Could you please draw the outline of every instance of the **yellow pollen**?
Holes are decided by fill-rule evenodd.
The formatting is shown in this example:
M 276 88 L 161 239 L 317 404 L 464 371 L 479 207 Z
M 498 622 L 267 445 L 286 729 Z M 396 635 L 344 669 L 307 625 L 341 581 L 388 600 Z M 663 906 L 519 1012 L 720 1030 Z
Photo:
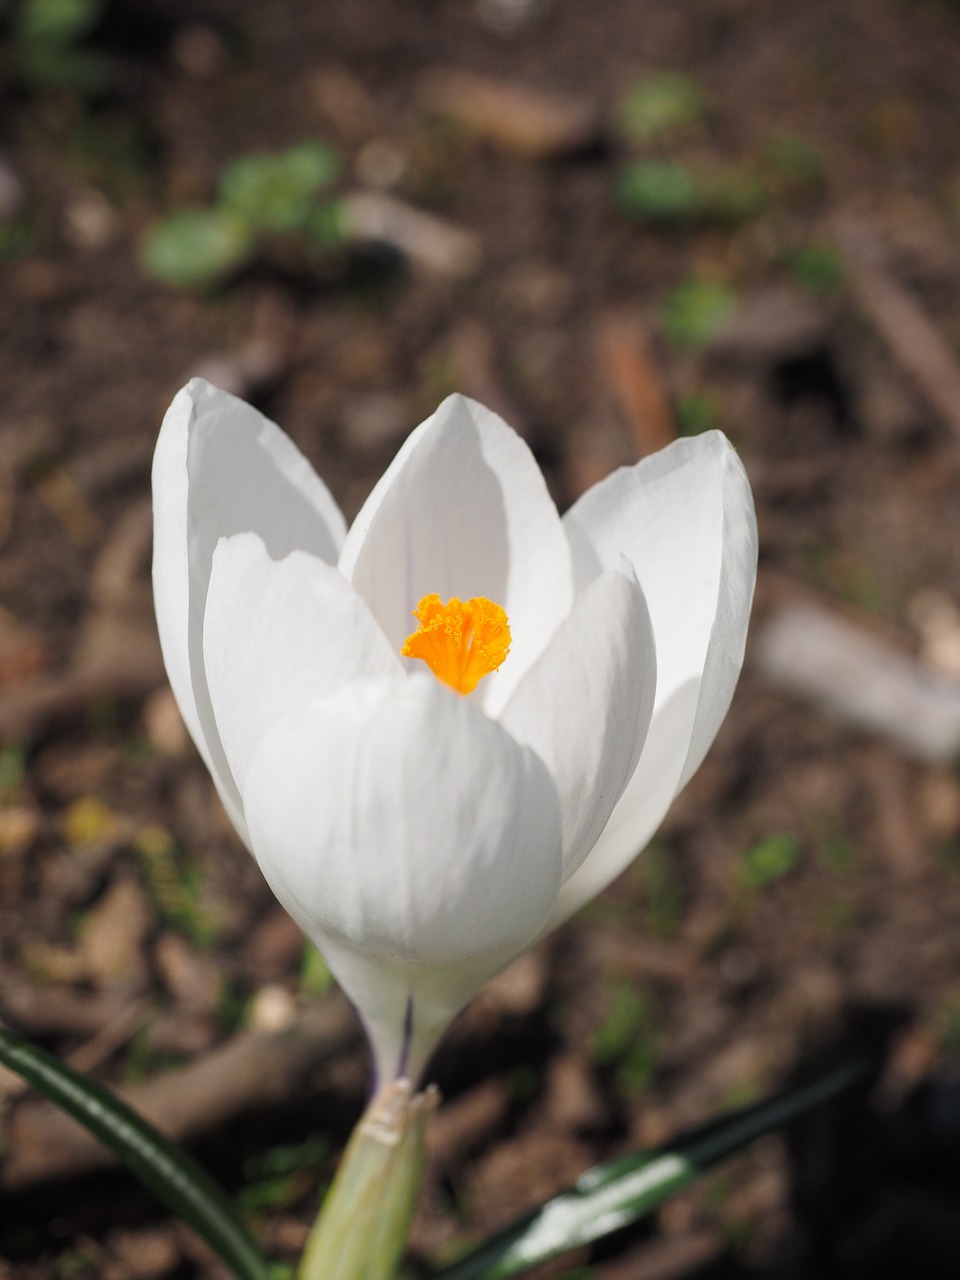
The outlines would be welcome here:
M 423 596 L 413 614 L 420 626 L 406 640 L 401 651 L 403 656 L 423 659 L 438 678 L 463 696 L 473 691 L 480 679 L 499 668 L 508 655 L 511 635 L 506 613 L 502 607 L 484 597 L 474 597 L 464 602 L 454 596 L 444 605 L 437 594 Z

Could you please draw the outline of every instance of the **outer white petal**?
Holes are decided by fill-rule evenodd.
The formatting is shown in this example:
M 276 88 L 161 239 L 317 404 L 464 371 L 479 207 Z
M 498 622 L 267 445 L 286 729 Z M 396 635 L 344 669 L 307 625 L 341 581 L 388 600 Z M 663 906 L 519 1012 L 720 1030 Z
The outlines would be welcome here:
M 217 728 L 239 794 L 243 797 L 249 757 L 266 727 L 275 717 L 295 711 L 309 699 L 334 693 L 353 681 L 403 675 L 400 659 L 391 649 L 364 602 L 336 568 L 304 552 L 295 551 L 281 561 L 272 560 L 258 534 L 246 533 L 221 540 L 214 552 L 204 622 L 204 664 Z
M 633 563 L 650 610 L 656 642 L 658 683 L 653 719 L 637 770 L 594 849 L 577 873 L 566 882 L 550 924 L 560 923 L 615 878 L 655 832 L 673 798 L 701 762 L 726 713 L 741 668 L 756 572 L 757 540 L 755 516 L 748 480 L 738 456 L 721 433 L 711 432 L 690 440 L 681 440 L 631 468 L 618 471 L 586 493 L 566 516 L 578 580 L 587 580 L 622 554 Z
M 412 433 L 363 506 L 345 541 L 339 567 L 368 603 L 392 645 L 398 650 L 415 625 L 410 614 L 424 594 L 435 593 L 443 598 L 485 596 L 506 608 L 513 638 L 510 655 L 501 669 L 483 680 L 474 696 L 496 714 L 521 676 L 541 652 L 573 601 L 570 554 L 561 522 L 537 464 L 525 443 L 498 416 L 458 394 L 444 401 L 433 416 Z
M 560 796 L 564 849 L 564 879 L 576 870 L 593 847 L 636 767 L 652 713 L 657 680 L 654 639 L 646 604 L 631 567 L 624 561 L 622 570 L 606 570 L 581 593 L 541 657 L 523 679 L 498 719 L 516 739 L 534 748 L 550 769 Z
M 242 837 L 246 839 L 241 807 L 214 724 L 202 659 L 202 628 L 212 556 L 219 538 L 247 530 L 258 531 L 274 559 L 300 548 L 331 562 L 335 560 L 344 536 L 344 521 L 330 493 L 291 441 L 251 406 L 197 378 L 177 394 L 164 419 L 153 461 L 154 539 L 153 583 L 159 635 L 169 679 L 185 722 Z
M 559 801 L 548 771 L 533 751 L 516 743 L 502 727 L 426 674 L 350 687 L 331 698 L 312 700 L 265 732 L 250 761 L 245 790 L 246 814 L 257 859 L 277 897 L 328 957 L 332 968 L 368 1025 L 381 1078 L 403 1068 L 416 1075 L 444 1026 L 486 979 L 539 933 L 559 889 L 561 850 Z

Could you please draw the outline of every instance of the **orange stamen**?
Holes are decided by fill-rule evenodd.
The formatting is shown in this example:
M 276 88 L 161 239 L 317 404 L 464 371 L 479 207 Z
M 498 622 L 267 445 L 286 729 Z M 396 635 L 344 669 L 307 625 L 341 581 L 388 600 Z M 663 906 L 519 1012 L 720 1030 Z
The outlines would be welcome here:
M 465 602 L 453 596 L 444 606 L 436 593 L 423 596 L 413 614 L 420 626 L 406 640 L 401 651 L 403 656 L 423 659 L 437 678 L 464 695 L 473 691 L 480 679 L 499 668 L 508 655 L 511 637 L 507 616 L 503 608 L 484 597 L 474 597 Z

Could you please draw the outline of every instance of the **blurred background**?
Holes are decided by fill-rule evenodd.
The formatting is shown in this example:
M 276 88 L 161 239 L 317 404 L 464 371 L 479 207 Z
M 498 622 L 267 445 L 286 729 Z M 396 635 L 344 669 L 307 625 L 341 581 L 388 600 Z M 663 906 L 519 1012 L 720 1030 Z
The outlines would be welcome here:
M 681 435 L 721 427 L 741 451 L 759 506 L 762 566 L 746 671 L 720 739 L 646 854 L 601 899 L 496 980 L 459 1021 L 435 1062 L 444 1097 L 411 1246 L 417 1258 L 442 1257 L 568 1184 L 593 1161 L 667 1136 L 857 1052 L 876 1064 L 866 1086 L 785 1135 L 766 1139 L 638 1227 L 537 1274 L 624 1280 L 721 1277 L 955 1276 L 960 1262 L 960 238 L 960 6 L 941 0 L 340 0 L 22 0 L 0 8 L 0 1019 L 127 1094 L 226 1180 L 275 1258 L 293 1259 L 368 1087 L 366 1056 L 352 1015 L 234 837 L 166 688 L 149 599 L 149 461 L 164 408 L 194 373 L 249 399 L 292 434 L 351 517 L 405 435 L 453 389 L 481 398 L 526 436 L 562 508 L 598 478 Z M 219 1277 L 215 1261 L 71 1125 L 0 1072 L 0 1278 Z

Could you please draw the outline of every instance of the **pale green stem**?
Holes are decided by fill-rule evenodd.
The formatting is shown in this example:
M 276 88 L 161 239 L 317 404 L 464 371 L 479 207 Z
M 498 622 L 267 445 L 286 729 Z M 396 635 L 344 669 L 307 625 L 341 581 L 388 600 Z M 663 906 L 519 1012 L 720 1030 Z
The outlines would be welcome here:
M 409 1080 L 394 1080 L 376 1095 L 354 1131 L 308 1241 L 298 1274 L 299 1280 L 391 1280 L 403 1252 L 422 1174 L 426 1123 L 440 1099 L 435 1086 L 415 1096 Z

